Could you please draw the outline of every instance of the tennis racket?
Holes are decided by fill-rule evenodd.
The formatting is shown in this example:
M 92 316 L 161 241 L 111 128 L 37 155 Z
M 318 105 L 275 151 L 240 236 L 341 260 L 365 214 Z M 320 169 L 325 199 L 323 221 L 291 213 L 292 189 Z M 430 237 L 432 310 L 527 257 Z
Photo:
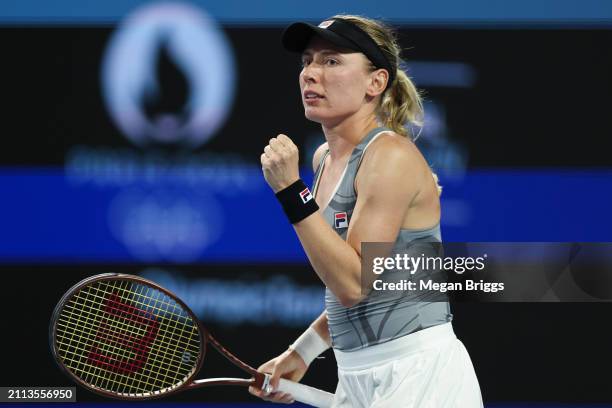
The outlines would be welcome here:
M 265 390 L 269 389 L 269 375 L 262 373 L 239 359 L 227 350 L 203 327 L 189 308 L 172 293 L 153 282 L 136 276 L 121 274 L 104 274 L 88 278 L 76 284 L 62 298 L 54 311 L 50 326 L 50 343 L 53 355 L 62 370 L 80 385 L 101 395 L 128 400 L 145 400 L 169 395 L 183 390 L 216 385 L 254 386 Z M 194 380 L 202 365 L 208 343 L 232 363 L 250 375 L 250 378 L 211 378 Z M 333 394 L 281 378 L 278 391 L 289 393 L 298 401 L 317 407 L 331 407 Z

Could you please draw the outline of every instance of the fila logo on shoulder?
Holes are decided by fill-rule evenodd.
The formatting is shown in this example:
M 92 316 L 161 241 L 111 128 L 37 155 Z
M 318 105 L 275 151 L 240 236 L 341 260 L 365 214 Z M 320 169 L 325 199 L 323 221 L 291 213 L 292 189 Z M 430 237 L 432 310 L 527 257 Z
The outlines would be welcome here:
M 302 200 L 304 204 L 305 204 L 310 201 L 313 197 L 309 189 L 307 188 L 305 189 L 299 193 Z
M 334 219 L 336 229 L 345 228 L 349 227 L 348 226 L 348 217 L 346 212 L 336 212 L 335 215 L 335 221 Z

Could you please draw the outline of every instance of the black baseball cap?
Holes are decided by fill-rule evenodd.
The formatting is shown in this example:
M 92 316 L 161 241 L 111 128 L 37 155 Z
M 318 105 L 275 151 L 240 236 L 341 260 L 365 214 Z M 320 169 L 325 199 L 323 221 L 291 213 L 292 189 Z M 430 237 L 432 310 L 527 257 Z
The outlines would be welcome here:
M 324 21 L 317 26 L 303 22 L 294 23 L 287 27 L 282 36 L 282 43 L 285 49 L 289 51 L 301 53 L 305 50 L 313 36 L 317 35 L 334 45 L 363 53 L 373 64 L 375 67 L 387 70 L 389 77 L 387 88 L 391 85 L 396 75 L 394 67 L 396 65 L 390 62 L 396 58 L 390 59 L 369 35 L 358 26 L 347 20 L 337 18 Z

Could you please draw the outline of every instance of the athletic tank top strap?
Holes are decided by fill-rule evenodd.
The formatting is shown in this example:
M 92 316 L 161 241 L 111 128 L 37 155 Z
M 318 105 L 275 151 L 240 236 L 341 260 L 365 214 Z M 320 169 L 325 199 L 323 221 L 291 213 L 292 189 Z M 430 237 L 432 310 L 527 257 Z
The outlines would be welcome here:
M 356 147 L 353 152 L 353 156 L 358 155 L 359 159 L 359 165 L 364 152 L 369 144 L 377 137 L 384 132 L 390 132 L 391 129 L 384 127 L 377 127 L 368 133 L 361 141 Z
M 329 148 L 325 151 L 325 152 L 317 167 L 313 177 L 312 190 L 314 195 L 316 195 L 318 184 L 320 177 L 326 158 L 329 154 L 330 153 Z
M 335 191 L 331 198 L 330 204 L 339 193 L 348 199 L 347 193 L 348 195 L 347 187 L 353 188 L 354 180 L 358 169 L 360 165 L 365 151 L 370 143 L 380 134 L 387 131 L 391 131 L 391 129 L 384 127 L 377 127 L 366 134 L 366 135 L 353 150 L 349 159 L 347 165 Z M 324 168 L 326 159 L 329 154 L 329 149 L 327 149 L 317 167 L 313 180 L 313 194 L 316 195 L 320 178 Z M 355 196 L 354 190 L 351 195 Z

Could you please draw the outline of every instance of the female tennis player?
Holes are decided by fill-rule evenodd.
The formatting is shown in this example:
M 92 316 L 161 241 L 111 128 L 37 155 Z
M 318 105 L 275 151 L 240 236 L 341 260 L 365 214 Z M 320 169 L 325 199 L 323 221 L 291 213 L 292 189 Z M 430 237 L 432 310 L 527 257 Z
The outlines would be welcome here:
M 299 177 L 298 149 L 289 137 L 281 134 L 271 139 L 260 158 L 265 179 L 275 193 L 297 234 L 313 268 L 326 286 L 326 310 L 284 353 L 262 365 L 260 371 L 271 373 L 273 388 L 281 377 L 299 381 L 317 356 L 331 346 L 337 360 L 339 381 L 334 399 L 334 407 L 482 407 L 482 400 L 478 383 L 471 361 L 462 343 L 455 337 L 451 323 L 452 315 L 447 301 L 417 301 L 404 293 L 398 296 L 388 296 L 362 289 L 361 262 L 362 242 L 391 242 L 395 251 L 408 247 L 414 240 L 440 242 L 440 191 L 436 177 L 411 139 L 407 124 L 420 125 L 423 114 L 419 93 L 407 75 L 399 68 L 400 49 L 392 32 L 380 22 L 357 16 L 337 15 L 316 26 L 304 23 L 291 24 L 283 34 L 282 43 L 287 50 L 301 53 L 303 66 L 299 81 L 306 118 L 321 124 L 327 142 L 315 151 L 313 163 L 315 174 L 312 193 Z M 252 394 L 275 402 L 292 403 L 291 395 L 250 388 Z

